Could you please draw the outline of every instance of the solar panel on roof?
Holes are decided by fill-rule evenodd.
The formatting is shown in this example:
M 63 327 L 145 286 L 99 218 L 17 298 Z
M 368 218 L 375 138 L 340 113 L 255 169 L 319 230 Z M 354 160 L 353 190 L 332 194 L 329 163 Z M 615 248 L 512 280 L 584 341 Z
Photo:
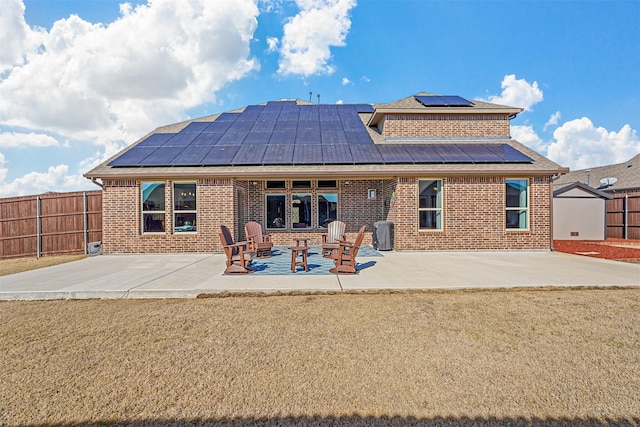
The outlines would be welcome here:
M 296 101 L 294 100 L 280 100 L 276 101 L 268 101 L 267 103 L 268 107 L 270 105 L 296 105 Z
M 413 163 L 413 159 L 409 153 L 405 149 L 403 145 L 387 144 L 382 145 L 377 145 L 376 147 L 380 153 L 381 156 L 384 163 Z
M 212 148 L 203 160 L 203 165 L 230 165 L 235 155 L 239 148 L 239 146 L 217 145 L 212 147 Z
M 177 134 L 173 133 L 157 133 L 151 135 L 147 138 L 136 145 L 138 147 L 158 147 L 162 145 L 171 138 Z
M 347 144 L 348 142 L 347 138 L 343 130 L 324 130 L 324 128 L 320 134 L 321 138 L 321 142 L 323 145 L 340 144 Z
M 269 132 L 273 131 L 276 123 L 275 120 L 270 120 L 266 121 L 258 120 L 260 121 L 256 121 L 251 129 L 252 132 Z
M 254 131 L 248 133 L 243 143 L 243 144 L 261 144 L 265 145 L 268 144 L 272 134 L 272 132 L 252 132 Z
M 346 131 L 344 132 L 346 136 L 347 140 L 349 144 L 373 144 L 373 142 L 367 131 L 363 129 L 356 131 Z
M 334 144 L 332 145 L 322 145 L 322 155 L 323 163 L 328 164 L 353 164 L 353 158 L 349 149 L 349 146 L 345 144 Z
M 297 121 L 277 121 L 273 130 L 276 132 L 290 130 L 297 130 Z
M 472 163 L 472 158 L 463 151 L 455 144 L 438 144 L 434 145 L 434 149 L 442 158 L 445 163 Z
M 241 112 L 239 118 L 238 116 L 238 120 L 247 120 L 251 121 L 253 120 L 260 115 L 265 107 L 264 106 L 256 105 L 249 105 Z
M 234 157 L 232 161 L 232 165 L 242 165 L 261 164 L 263 160 L 264 154 L 266 150 L 267 146 L 266 144 L 244 144 L 239 148 Z
M 212 122 L 192 122 L 179 132 L 194 132 L 199 133 L 209 126 Z
M 296 136 L 296 132 L 295 128 L 290 130 L 283 131 L 277 132 L 273 132 L 270 139 L 269 144 L 288 144 L 292 145 L 295 144 Z
M 221 136 L 216 145 L 240 145 L 245 139 L 249 132 L 247 131 L 241 132 L 243 131 L 235 132 L 230 130 Z
M 237 113 L 221 113 L 215 120 L 215 122 L 232 122 L 236 120 L 239 116 L 241 114 Z
M 171 165 L 180 166 L 189 166 L 200 165 L 203 163 L 204 159 L 212 147 L 210 146 L 189 146 L 183 151 L 177 155 L 171 163 Z
M 320 121 L 320 128 L 323 131 L 327 130 L 332 131 L 343 131 L 343 126 L 341 121 L 335 121 L 331 120 L 333 121 Z
M 140 162 L 150 154 L 155 151 L 159 147 L 143 147 L 136 145 L 129 150 L 124 153 L 109 163 L 109 166 L 139 166 Z
M 408 144 L 404 146 L 405 150 L 407 151 L 415 163 L 442 163 L 443 159 L 434 148 L 433 146 L 424 144 L 416 145 Z
M 237 120 L 232 123 L 228 129 L 228 131 L 234 132 L 245 131 L 250 131 L 253 126 L 254 122 L 255 121 L 243 120 Z
M 266 150 L 263 157 L 263 164 L 289 164 L 293 161 L 294 145 L 292 144 L 270 144 L 266 146 Z
M 187 147 L 200 146 L 206 146 L 210 147 L 215 144 L 219 141 L 223 134 L 221 133 L 200 133 L 195 139 L 191 141 Z
M 303 144 L 320 144 L 321 142 L 320 132 L 319 129 L 298 129 L 296 136 L 295 143 L 296 145 Z
M 183 147 L 187 145 L 193 141 L 199 134 L 192 132 L 179 132 L 169 139 L 163 144 L 163 147 Z
M 457 96 L 446 96 L 424 95 L 417 95 L 413 97 L 425 106 L 432 107 L 448 107 L 473 106 L 473 103 L 461 97 Z
M 487 147 L 494 152 L 503 159 L 503 161 L 511 163 L 529 163 L 533 160 L 513 147 L 507 144 L 487 144 Z
M 322 164 L 322 146 L 318 144 L 304 144 L 300 145 L 294 145 L 293 162 L 295 164 Z
M 304 105 L 299 107 L 300 108 L 299 119 L 301 121 L 319 121 L 319 110 L 317 105 Z
M 375 110 L 373 106 L 369 104 L 351 104 L 357 113 L 373 113 Z
M 314 130 L 318 132 L 320 129 L 320 122 L 316 120 L 317 121 L 305 120 L 299 120 L 298 123 L 297 129 L 299 130 L 303 129 Z
M 300 113 L 300 107 L 296 105 L 285 105 L 282 109 L 278 118 L 278 121 L 298 121 Z
M 382 157 L 375 144 L 370 144 L 368 145 L 363 144 L 359 145 L 353 145 L 349 146 L 355 164 L 377 164 L 382 163 Z
M 469 155 L 474 163 L 480 163 L 501 162 L 502 158 L 498 156 L 484 144 L 460 144 L 459 147 L 468 155 Z
M 185 146 L 176 146 L 170 147 L 162 146 L 164 147 L 159 147 L 138 163 L 139 165 L 144 166 L 146 165 L 151 166 L 166 166 L 171 165 L 174 160 L 181 152 L 185 150 Z

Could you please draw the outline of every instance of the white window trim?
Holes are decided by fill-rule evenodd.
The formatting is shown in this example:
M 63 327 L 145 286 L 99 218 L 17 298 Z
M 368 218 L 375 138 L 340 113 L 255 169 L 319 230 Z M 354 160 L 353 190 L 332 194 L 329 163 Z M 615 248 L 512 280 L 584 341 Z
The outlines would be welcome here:
M 429 177 L 422 177 L 417 179 L 417 195 L 416 193 L 418 207 L 417 212 L 417 227 L 419 232 L 431 233 L 438 232 L 443 232 L 445 223 L 444 218 L 444 211 L 445 191 L 444 180 L 443 178 Z M 419 208 L 420 188 L 420 181 L 435 181 L 440 181 L 441 191 L 441 208 Z M 420 228 L 420 211 L 440 211 L 441 223 L 440 228 Z
M 508 232 L 517 232 L 530 231 L 530 225 L 531 217 L 530 219 L 531 193 L 531 181 L 529 178 L 517 177 L 506 177 L 504 181 L 504 185 L 503 187 L 505 191 L 503 200 L 504 206 L 504 216 L 503 223 L 504 229 Z M 521 181 L 523 180 L 527 182 L 527 206 L 523 208 L 521 207 L 507 207 L 506 202 L 507 180 L 516 180 Z M 522 228 L 508 228 L 506 225 L 506 217 L 507 211 L 511 210 L 525 210 L 526 227 Z

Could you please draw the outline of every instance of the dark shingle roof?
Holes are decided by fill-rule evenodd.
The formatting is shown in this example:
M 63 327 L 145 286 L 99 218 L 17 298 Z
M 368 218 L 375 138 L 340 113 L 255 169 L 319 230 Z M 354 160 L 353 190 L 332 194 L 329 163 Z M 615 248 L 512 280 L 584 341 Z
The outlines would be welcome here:
M 561 176 L 553 182 L 555 190 L 562 188 L 575 182 L 580 182 L 605 192 L 628 191 L 640 191 L 640 153 L 626 162 L 622 163 L 573 171 Z M 616 178 L 616 182 L 611 185 L 602 185 L 600 181 L 607 178 Z

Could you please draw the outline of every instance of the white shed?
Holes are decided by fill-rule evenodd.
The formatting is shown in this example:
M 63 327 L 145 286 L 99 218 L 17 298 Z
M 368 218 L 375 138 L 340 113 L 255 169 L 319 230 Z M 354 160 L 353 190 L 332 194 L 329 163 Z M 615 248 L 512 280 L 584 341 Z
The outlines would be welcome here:
M 614 197 L 580 182 L 575 182 L 553 192 L 553 240 L 604 240 L 606 236 L 606 201 Z

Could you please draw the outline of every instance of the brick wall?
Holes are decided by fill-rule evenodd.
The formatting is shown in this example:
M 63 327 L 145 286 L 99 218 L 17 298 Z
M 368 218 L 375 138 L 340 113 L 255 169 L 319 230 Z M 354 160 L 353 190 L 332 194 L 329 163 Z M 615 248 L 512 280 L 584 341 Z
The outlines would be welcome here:
M 157 234 L 141 234 L 140 182 L 132 180 L 105 180 L 103 195 L 103 251 L 108 254 L 119 253 L 185 253 L 190 252 L 199 253 L 222 252 L 219 235 L 221 223 L 226 225 L 235 233 L 234 214 L 236 202 L 236 182 L 229 180 L 214 180 L 202 179 L 197 181 L 197 233 L 173 233 L 172 180 L 165 181 L 165 232 Z
M 495 177 L 453 177 L 443 178 L 443 230 L 418 231 L 417 211 L 418 180 L 413 178 L 400 178 L 396 187 L 395 216 L 395 248 L 401 250 L 471 250 L 550 249 L 551 220 L 550 216 L 551 190 L 550 179 L 546 177 L 530 177 L 530 187 L 529 230 L 506 230 L 505 225 L 505 177 Z
M 262 181 L 248 181 L 201 179 L 197 181 L 197 233 L 172 233 L 172 180 L 165 181 L 165 232 L 158 234 L 141 234 L 140 182 L 125 180 L 105 180 L 103 195 L 103 248 L 105 253 L 154 253 L 183 252 L 216 253 L 222 251 L 219 238 L 220 224 L 226 225 L 237 240 L 243 239 L 244 222 L 255 221 L 261 223 L 265 232 L 265 195 L 270 192 L 287 195 L 286 214 L 290 218 L 291 193 L 312 193 L 313 229 L 271 230 L 275 245 L 291 245 L 294 237 L 308 237 L 314 245 L 320 243 L 323 229 L 317 227 L 317 193 L 339 192 L 338 219 L 347 224 L 347 239 L 353 239 L 361 225 L 368 225 L 364 243 L 371 243 L 372 223 L 385 219 L 395 223 L 395 236 L 394 247 L 398 250 L 463 250 L 550 249 L 550 221 L 551 187 L 549 177 L 530 177 L 530 198 L 529 229 L 524 231 L 505 230 L 505 177 L 443 177 L 443 229 L 438 231 L 418 231 L 418 179 L 412 178 L 353 180 L 340 180 L 336 190 L 314 188 L 307 190 L 291 190 L 289 183 L 286 190 L 266 191 Z M 376 199 L 368 199 L 369 189 L 376 190 Z
M 510 137 L 510 127 L 508 115 L 503 114 L 394 114 L 386 115 L 383 121 L 383 133 L 385 138 L 448 137 Z

